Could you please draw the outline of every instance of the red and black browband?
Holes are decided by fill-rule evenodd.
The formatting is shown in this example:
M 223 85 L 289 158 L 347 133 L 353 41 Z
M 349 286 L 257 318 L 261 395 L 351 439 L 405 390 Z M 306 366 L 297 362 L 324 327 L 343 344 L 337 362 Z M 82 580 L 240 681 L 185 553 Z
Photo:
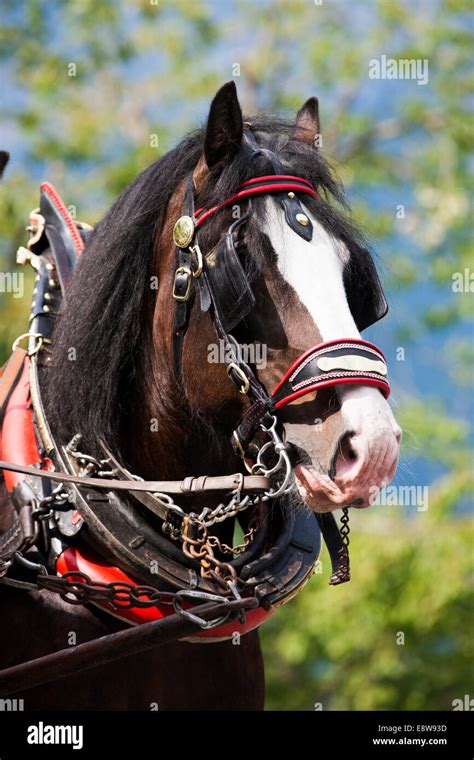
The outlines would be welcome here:
M 212 215 L 218 211 L 242 199 L 253 196 L 275 192 L 295 192 L 309 195 L 313 198 L 318 198 L 317 192 L 308 180 L 290 175 L 266 175 L 252 179 L 241 184 L 236 193 L 215 206 L 208 209 L 200 208 L 194 214 L 195 227 L 197 228 Z

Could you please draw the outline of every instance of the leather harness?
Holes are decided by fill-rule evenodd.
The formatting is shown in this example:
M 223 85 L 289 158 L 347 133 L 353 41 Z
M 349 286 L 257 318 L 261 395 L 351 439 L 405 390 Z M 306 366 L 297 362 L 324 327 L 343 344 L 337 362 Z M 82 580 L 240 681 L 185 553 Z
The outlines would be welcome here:
M 301 204 L 300 196 L 318 197 L 314 188 L 304 179 L 285 174 L 277 157 L 267 151 L 275 173 L 245 181 L 232 196 L 212 208 L 195 210 L 193 178 L 188 177 L 182 215 L 175 224 L 176 264 L 173 291 L 174 302 L 173 351 L 177 381 L 181 381 L 183 343 L 197 286 L 201 309 L 210 313 L 219 340 L 223 341 L 229 379 L 251 402 L 232 437 L 232 445 L 251 473 L 185 479 L 181 481 L 145 481 L 129 473 L 104 446 L 104 458 L 99 460 L 81 451 L 80 433 L 65 447 L 56 443 L 45 416 L 41 400 L 39 371 L 48 371 L 55 317 L 91 228 L 73 220 L 53 187 L 42 183 L 40 209 L 32 212 L 28 248 L 19 248 L 17 262 L 32 264 L 36 274 L 34 299 L 25 350 L 17 345 L 0 381 L 0 421 L 2 425 L 2 458 L 0 466 L 15 509 L 13 523 L 0 539 L 0 582 L 20 587 L 29 585 L 21 575 L 36 570 L 35 583 L 40 587 L 59 591 L 64 599 L 77 603 L 91 602 L 133 624 L 160 619 L 170 613 L 162 597 L 175 592 L 174 609 L 192 620 L 192 605 L 209 598 L 236 599 L 251 595 L 259 600 L 259 607 L 239 616 L 225 614 L 211 625 L 197 619 L 198 637 L 225 638 L 238 631 L 244 633 L 261 624 L 274 609 L 297 593 L 313 571 L 319 556 L 322 531 L 334 565 L 330 583 L 337 584 L 350 579 L 347 547 L 331 513 L 318 515 L 292 507 L 292 466 L 305 454 L 282 440 L 278 410 L 305 394 L 342 383 L 371 384 L 389 396 L 385 358 L 379 348 L 363 340 L 345 339 L 313 346 L 295 362 L 270 395 L 246 362 L 231 332 L 255 306 L 255 298 L 235 248 L 234 233 L 251 215 L 251 197 L 270 194 L 282 205 L 288 225 L 307 241 L 313 236 L 312 225 Z M 218 560 L 211 549 L 211 535 L 203 555 L 203 534 L 216 522 L 253 512 L 257 519 L 244 550 L 227 563 Z M 210 217 L 233 203 L 249 202 L 246 213 L 234 221 L 214 249 L 203 256 L 197 234 Z M 220 494 L 224 498 L 217 508 L 188 514 L 174 502 L 172 495 L 191 495 Z M 377 278 L 372 285 L 379 301 L 372 303 L 372 317 L 381 318 L 387 307 Z M 252 458 L 248 449 L 258 431 L 269 439 Z M 152 526 L 146 516 L 150 512 L 161 520 L 161 532 Z M 255 152 L 263 152 L 246 129 L 246 140 Z M 80 595 L 88 587 L 88 596 Z

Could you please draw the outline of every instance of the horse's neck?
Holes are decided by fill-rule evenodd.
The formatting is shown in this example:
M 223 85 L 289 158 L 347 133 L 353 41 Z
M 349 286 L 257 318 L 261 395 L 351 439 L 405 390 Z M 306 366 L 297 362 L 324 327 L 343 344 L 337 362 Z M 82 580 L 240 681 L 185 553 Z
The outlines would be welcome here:
M 166 409 L 160 402 L 154 389 L 150 387 L 136 394 L 124 431 L 123 446 L 126 460 L 130 463 L 135 473 L 148 479 L 181 479 L 189 475 L 214 475 L 234 472 L 237 465 L 227 433 L 217 430 L 211 421 L 196 417 L 192 412 L 186 412 L 182 407 L 168 403 Z

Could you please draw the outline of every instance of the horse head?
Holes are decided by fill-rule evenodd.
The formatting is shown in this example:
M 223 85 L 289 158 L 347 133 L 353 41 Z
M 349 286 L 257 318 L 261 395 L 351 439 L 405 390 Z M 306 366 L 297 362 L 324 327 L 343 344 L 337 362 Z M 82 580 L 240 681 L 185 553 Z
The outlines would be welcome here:
M 319 344 L 361 339 L 359 330 L 384 315 L 387 308 L 374 265 L 355 224 L 328 202 L 331 195 L 342 202 L 342 193 L 317 146 L 320 131 L 317 99 L 311 98 L 301 107 L 293 126 L 259 118 L 244 122 L 233 82 L 219 90 L 212 103 L 204 135 L 202 153 L 192 173 L 196 208 L 212 209 L 238 194 L 238 189 L 262 177 L 283 176 L 302 178 L 318 189 L 317 196 L 307 193 L 298 202 L 293 191 L 236 198 L 199 226 L 199 243 L 206 268 L 219 271 L 214 280 L 218 301 L 221 294 L 221 316 L 238 344 L 246 348 L 246 359 L 265 388 L 274 389 L 284 373 L 302 353 Z M 295 468 L 298 488 L 306 504 L 316 511 L 325 511 L 348 505 L 367 507 L 375 490 L 391 480 L 396 470 L 401 432 L 380 388 L 359 384 L 355 379 L 305 394 L 279 409 L 279 419 L 285 426 L 287 437 L 307 452 Z M 225 418 L 229 434 L 248 404 L 228 382 L 226 367 L 210 315 L 202 306 L 206 296 L 202 289 L 194 300 L 182 352 L 182 375 L 177 381 L 192 408 L 222 427 Z M 169 295 L 172 290 L 173 263 L 168 255 L 159 270 L 163 300 L 157 299 L 154 319 L 163 340 L 168 337 L 168 362 L 173 363 L 169 314 Z M 172 250 L 172 224 L 183 210 L 187 178 L 173 196 L 160 243 Z M 242 268 L 247 282 L 241 282 Z
M 67 441 L 80 429 L 92 448 L 102 439 L 143 477 L 183 477 L 187 474 L 223 474 L 251 466 L 251 440 L 263 419 L 294 444 L 292 461 L 298 489 L 305 503 L 317 512 L 348 506 L 367 507 L 375 490 L 390 481 L 396 469 L 401 434 L 386 400 L 389 390 L 383 353 L 360 337 L 359 331 L 384 315 L 387 307 L 372 258 L 345 207 L 342 190 L 317 145 L 320 130 L 317 99 L 309 99 L 291 122 L 261 116 L 244 121 L 233 82 L 221 88 L 212 102 L 207 124 L 146 170 L 124 192 L 92 234 L 67 294 L 67 304 L 55 333 L 56 380 L 49 407 L 59 437 Z M 75 362 L 69 360 L 70 346 L 75 347 Z

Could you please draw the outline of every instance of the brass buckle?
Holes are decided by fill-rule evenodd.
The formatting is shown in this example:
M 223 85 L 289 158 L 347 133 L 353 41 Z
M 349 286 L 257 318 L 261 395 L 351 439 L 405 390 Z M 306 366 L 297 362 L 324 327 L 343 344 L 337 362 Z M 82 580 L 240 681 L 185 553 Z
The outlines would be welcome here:
M 188 300 L 190 295 L 191 288 L 192 282 L 192 272 L 190 268 L 181 266 L 176 269 L 175 274 L 174 284 L 173 291 L 173 297 L 176 301 L 180 302 L 184 302 Z M 184 295 L 180 295 L 176 293 L 176 278 L 179 273 L 187 274 L 188 279 L 187 286 Z
M 227 373 L 230 378 L 230 373 L 233 369 L 242 381 L 242 386 L 238 389 L 241 394 L 246 395 L 250 388 L 250 383 L 248 378 L 241 368 L 235 363 L 231 362 L 227 367 Z
M 203 268 L 203 257 L 202 253 L 198 244 L 196 244 L 190 247 L 191 252 L 194 253 L 197 259 L 197 268 L 192 273 L 194 278 L 198 278 L 202 274 Z

